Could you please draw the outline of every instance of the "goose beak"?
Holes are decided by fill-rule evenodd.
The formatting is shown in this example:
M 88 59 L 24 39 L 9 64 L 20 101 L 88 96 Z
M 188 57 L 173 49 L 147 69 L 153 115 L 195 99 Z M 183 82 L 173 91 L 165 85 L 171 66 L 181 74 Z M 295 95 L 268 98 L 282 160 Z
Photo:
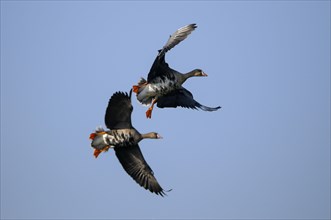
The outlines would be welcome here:
M 159 134 L 157 134 L 157 139 L 163 139 L 163 137 Z
M 205 77 L 209 76 L 204 72 L 202 72 L 202 76 L 207 76 Z

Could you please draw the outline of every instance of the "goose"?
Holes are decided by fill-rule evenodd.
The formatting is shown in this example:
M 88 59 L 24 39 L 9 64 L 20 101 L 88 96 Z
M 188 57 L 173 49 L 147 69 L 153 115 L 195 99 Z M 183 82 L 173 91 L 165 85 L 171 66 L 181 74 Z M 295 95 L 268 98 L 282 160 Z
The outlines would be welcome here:
M 193 109 L 200 109 L 206 111 L 215 111 L 222 107 L 207 107 L 194 100 L 192 93 L 183 87 L 182 85 L 188 78 L 195 77 L 207 77 L 206 73 L 200 69 L 195 69 L 187 73 L 181 73 L 169 67 L 165 60 L 165 54 L 182 41 L 197 28 L 196 24 L 189 24 L 179 29 L 172 34 L 162 49 L 158 50 L 158 54 L 151 67 L 147 79 L 141 78 L 137 85 L 133 85 L 133 91 L 136 95 L 137 99 L 142 105 L 151 105 L 146 112 L 146 117 L 151 118 L 154 105 L 157 103 L 157 107 L 162 108 L 171 108 L 181 107 Z
M 105 123 L 107 128 L 111 130 L 106 131 L 101 128 L 97 128 L 95 132 L 89 135 L 91 140 L 92 140 L 91 145 L 94 149 L 94 156 L 97 158 L 101 152 L 107 151 L 111 148 L 113 148 L 118 159 L 125 171 L 142 187 L 151 192 L 162 196 L 166 195 L 164 191 L 156 179 L 152 170 L 145 160 L 138 144 L 141 140 L 149 138 L 150 139 L 162 139 L 161 135 L 155 132 L 152 132 L 144 134 L 139 133 L 132 125 L 131 120 L 131 116 L 133 109 L 131 102 L 132 89 L 129 94 L 122 92 L 117 92 L 112 95 L 109 101 L 105 116 Z

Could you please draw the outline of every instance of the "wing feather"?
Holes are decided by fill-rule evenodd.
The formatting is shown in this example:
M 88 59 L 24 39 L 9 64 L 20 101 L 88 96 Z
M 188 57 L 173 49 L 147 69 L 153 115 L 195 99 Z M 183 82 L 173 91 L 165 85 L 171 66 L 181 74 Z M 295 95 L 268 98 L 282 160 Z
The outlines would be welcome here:
M 180 28 L 171 35 L 168 40 L 166 44 L 164 45 L 159 54 L 159 56 L 163 56 L 166 52 L 170 50 L 182 41 L 186 39 L 188 35 L 189 35 L 197 28 L 196 24 L 190 24 Z
M 158 195 L 164 196 L 165 192 L 164 191 L 157 181 L 152 170 L 145 160 L 140 149 L 138 145 L 123 147 L 116 147 L 114 148 L 116 155 L 125 171 L 141 186 L 146 189 Z
M 154 79 L 161 76 L 169 75 L 169 71 L 173 71 L 165 61 L 165 53 L 187 38 L 192 32 L 193 31 L 197 28 L 196 24 L 190 24 L 180 28 L 172 34 L 169 38 L 167 42 L 159 52 L 155 60 L 154 61 L 147 78 L 147 81 L 150 82 Z
M 183 87 L 181 89 L 175 90 L 172 92 L 168 94 L 158 98 L 157 105 L 160 108 L 171 107 L 175 108 L 179 106 L 180 107 L 195 109 L 200 109 L 206 111 L 215 111 L 222 107 L 218 106 L 219 107 L 208 107 L 201 104 L 195 100 L 194 99 L 192 93 Z
M 131 120 L 131 116 L 133 109 L 133 107 L 131 103 L 131 97 L 132 91 L 131 89 L 129 94 L 122 92 L 117 92 L 113 94 L 109 101 L 105 116 L 105 123 L 108 129 L 121 129 L 132 128 Z

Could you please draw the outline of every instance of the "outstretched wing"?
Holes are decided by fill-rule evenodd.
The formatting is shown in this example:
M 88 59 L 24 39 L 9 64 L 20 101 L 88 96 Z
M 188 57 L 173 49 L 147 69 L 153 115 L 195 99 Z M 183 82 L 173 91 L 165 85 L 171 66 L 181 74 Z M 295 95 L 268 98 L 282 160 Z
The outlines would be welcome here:
M 162 188 L 159 184 L 154 176 L 153 172 L 145 160 L 138 145 L 123 147 L 116 147 L 114 148 L 116 155 L 125 171 L 141 186 L 150 191 L 164 197 L 165 193 Z
M 133 110 L 133 108 L 131 102 L 131 97 L 132 91 L 131 89 L 129 94 L 122 92 L 117 92 L 113 94 L 109 101 L 105 116 L 105 123 L 108 129 L 119 129 L 132 128 L 131 119 L 131 114 Z
M 158 56 L 162 56 L 168 51 L 174 47 L 182 41 L 187 38 L 188 35 L 197 28 L 196 24 L 190 24 L 183 27 L 182 27 L 173 33 L 170 37 L 167 42 L 160 51 Z
M 190 92 L 186 89 L 182 87 L 181 89 L 175 90 L 164 96 L 158 98 L 157 105 L 160 108 L 172 107 L 175 108 L 179 106 L 181 107 L 195 109 L 199 108 L 200 109 L 206 111 L 215 111 L 220 108 L 222 108 L 220 106 L 216 107 L 209 107 L 202 105 L 196 101 L 195 101 L 191 92 Z
M 172 34 L 165 45 L 164 45 L 162 49 L 160 49 L 158 54 L 152 66 L 148 75 L 147 81 L 150 82 L 155 78 L 159 76 L 165 75 L 167 74 L 166 70 L 169 68 L 167 63 L 165 61 L 165 53 L 174 47 L 182 41 L 187 38 L 188 35 L 197 28 L 196 24 L 189 24 L 179 29 Z

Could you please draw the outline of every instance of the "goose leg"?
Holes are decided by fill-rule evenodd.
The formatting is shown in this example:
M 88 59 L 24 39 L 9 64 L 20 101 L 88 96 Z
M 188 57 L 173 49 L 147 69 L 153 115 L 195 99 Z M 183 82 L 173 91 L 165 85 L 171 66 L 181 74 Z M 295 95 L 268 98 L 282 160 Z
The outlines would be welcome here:
M 140 88 L 146 86 L 147 84 L 147 82 L 145 81 L 141 82 L 139 82 L 138 85 L 133 85 L 132 89 L 134 93 L 138 94 Z
M 109 150 L 110 146 L 106 146 L 102 149 L 95 149 L 94 151 L 94 155 L 96 159 L 98 157 L 100 153 L 105 152 Z
M 146 116 L 147 118 L 151 118 L 152 114 L 152 112 L 154 105 L 157 101 L 157 99 L 153 99 L 152 103 L 148 110 L 146 112 Z
M 97 158 L 102 151 L 103 150 L 96 149 L 95 148 L 94 153 L 95 158 Z

